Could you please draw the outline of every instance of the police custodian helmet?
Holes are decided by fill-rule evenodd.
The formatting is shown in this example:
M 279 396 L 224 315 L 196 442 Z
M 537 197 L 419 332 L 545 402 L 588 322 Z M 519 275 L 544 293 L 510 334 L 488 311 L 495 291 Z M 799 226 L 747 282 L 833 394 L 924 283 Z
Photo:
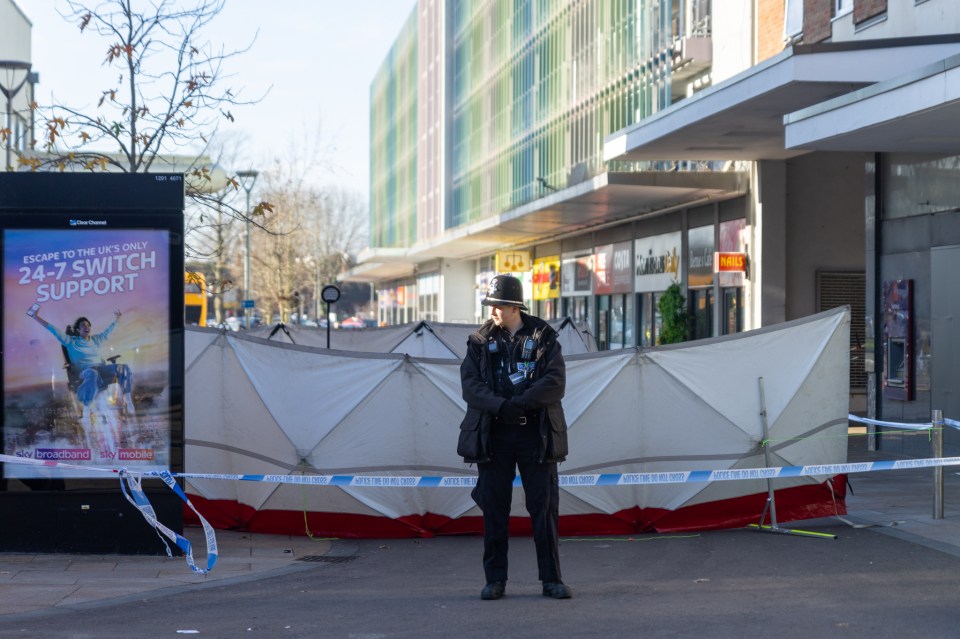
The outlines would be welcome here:
M 504 274 L 495 276 L 490 283 L 486 295 L 481 304 L 485 306 L 512 306 L 519 307 L 523 312 L 529 309 L 523 304 L 523 293 L 521 280 L 511 275 Z

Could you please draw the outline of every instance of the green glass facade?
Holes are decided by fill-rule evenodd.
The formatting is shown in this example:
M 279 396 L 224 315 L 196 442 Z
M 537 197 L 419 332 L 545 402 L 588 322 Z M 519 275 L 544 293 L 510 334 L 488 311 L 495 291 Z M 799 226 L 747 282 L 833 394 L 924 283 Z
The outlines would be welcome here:
M 417 131 L 416 104 L 427 90 L 449 112 L 444 125 L 450 155 L 445 161 L 442 233 L 510 210 L 607 171 L 631 171 L 665 167 L 603 161 L 604 137 L 636 123 L 684 96 L 688 82 L 697 74 L 709 80 L 709 66 L 676 74 L 683 62 L 676 59 L 677 43 L 687 36 L 709 36 L 709 0 L 445 0 L 446 84 L 433 88 L 417 81 L 417 9 L 413 12 L 373 83 L 371 126 L 371 247 L 408 247 L 433 237 L 417 237 L 416 148 Z M 420 171 L 435 171 L 423 157 L 419 163 Z
M 602 158 L 604 138 L 669 105 L 675 97 L 670 75 L 673 61 L 667 53 L 683 29 L 682 9 L 690 7 L 689 0 L 465 0 L 452 3 L 452 119 L 451 198 L 445 218 L 447 229 L 467 224 L 510 210 L 607 170 L 636 170 L 643 167 L 629 165 L 605 166 Z
M 417 10 L 414 8 L 371 85 L 370 144 L 370 246 L 377 248 L 408 247 L 417 239 L 417 111 L 418 48 L 417 43 Z

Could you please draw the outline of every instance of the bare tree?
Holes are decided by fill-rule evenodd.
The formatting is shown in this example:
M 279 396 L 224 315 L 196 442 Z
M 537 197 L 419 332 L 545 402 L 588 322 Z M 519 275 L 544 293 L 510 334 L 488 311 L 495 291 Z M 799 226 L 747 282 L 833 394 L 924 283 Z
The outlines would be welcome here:
M 272 171 L 268 172 L 262 197 L 271 202 L 272 209 L 264 215 L 262 226 L 271 233 L 258 233 L 252 252 L 256 267 L 252 288 L 262 307 L 270 313 L 279 312 L 282 321 L 287 321 L 292 313 L 308 314 L 319 309 L 317 296 L 324 285 L 335 282 L 349 262 L 351 253 L 355 253 L 363 244 L 366 218 L 360 198 L 356 194 L 336 188 L 321 188 L 308 183 L 297 169 L 278 162 Z
M 195 7 L 180 9 L 167 0 L 156 3 L 143 13 L 135 10 L 133 0 L 110 0 L 91 7 L 82 2 L 68 0 L 65 19 L 77 24 L 81 32 L 97 34 L 107 42 L 104 65 L 119 72 L 115 85 L 94 89 L 98 92 L 95 112 L 89 113 L 69 105 L 55 104 L 47 111 L 45 148 L 58 163 L 79 162 L 91 168 L 110 165 L 128 172 L 148 171 L 158 156 L 193 146 L 197 139 L 208 139 L 222 117 L 233 118 L 229 108 L 239 102 L 231 88 L 223 88 L 223 63 L 243 51 L 227 53 L 202 40 L 201 30 L 221 12 L 224 0 L 200 0 Z M 107 148 L 113 151 L 93 150 Z
M 241 243 L 239 234 L 241 223 L 226 212 L 226 205 L 215 205 L 209 208 L 202 207 L 205 212 L 198 217 L 196 210 L 201 207 L 188 207 L 194 210 L 189 212 L 191 240 L 186 244 L 187 271 L 200 271 L 204 277 L 203 293 L 212 300 L 212 316 L 219 325 L 226 319 L 225 294 L 237 289 L 236 275 L 240 270 L 233 257 Z M 226 199 L 232 194 L 227 190 L 222 190 L 213 197 Z
M 103 65 L 117 73 L 114 84 L 94 88 L 91 97 L 97 106 L 83 107 L 58 103 L 38 108 L 43 130 L 42 151 L 22 154 L 18 162 L 33 169 L 86 170 L 117 170 L 127 172 L 170 171 L 187 173 L 187 195 L 216 207 L 218 200 L 208 195 L 223 188 L 221 184 L 211 184 L 211 169 L 199 161 L 221 123 L 234 121 L 235 108 L 258 101 L 242 99 L 242 89 L 230 86 L 226 65 L 251 47 L 229 50 L 204 38 L 203 31 L 222 11 L 226 0 L 195 0 L 190 4 L 177 0 L 156 0 L 144 3 L 137 0 L 103 0 L 99 2 L 67 0 L 63 17 L 77 25 L 81 32 L 101 38 L 105 43 Z M 251 213 L 259 215 L 270 204 L 260 202 Z M 229 214 L 242 217 L 243 211 L 230 207 Z M 237 180 L 227 177 L 226 184 L 237 189 Z
M 238 289 L 237 279 L 243 267 L 238 258 L 243 240 L 244 223 L 230 212 L 242 207 L 243 194 L 229 185 L 221 189 L 206 194 L 204 202 L 188 201 L 185 213 L 186 219 L 187 238 L 185 243 L 186 257 L 191 268 L 201 271 L 205 275 L 206 291 L 213 303 L 212 315 L 219 325 L 226 319 L 225 295 Z M 244 139 L 233 136 L 218 136 L 210 145 L 218 151 L 210 158 L 215 166 L 237 166 L 243 156 Z

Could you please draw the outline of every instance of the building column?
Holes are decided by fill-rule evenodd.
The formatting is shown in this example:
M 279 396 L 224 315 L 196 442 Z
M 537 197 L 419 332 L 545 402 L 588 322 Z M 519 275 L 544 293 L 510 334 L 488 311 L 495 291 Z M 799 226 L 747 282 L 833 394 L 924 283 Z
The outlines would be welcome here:
M 440 297 L 440 321 L 447 323 L 474 323 L 476 284 L 476 262 L 471 260 L 459 261 L 443 259 L 440 265 L 441 280 Z
M 751 257 L 750 282 L 746 289 L 745 306 L 748 312 L 745 329 L 752 329 L 783 322 L 786 318 L 786 165 L 784 161 L 765 160 L 753 163 L 751 171 L 751 195 L 749 203 L 748 220 L 751 230 L 751 245 L 748 251 Z

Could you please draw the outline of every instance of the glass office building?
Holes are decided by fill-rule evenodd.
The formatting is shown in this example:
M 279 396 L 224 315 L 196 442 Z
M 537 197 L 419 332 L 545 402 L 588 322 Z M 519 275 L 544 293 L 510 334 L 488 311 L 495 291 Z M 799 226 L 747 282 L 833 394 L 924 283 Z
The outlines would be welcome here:
M 594 0 L 561 2 L 505 0 L 421 0 L 407 21 L 373 83 L 371 118 L 371 244 L 356 275 L 377 282 L 381 323 L 392 324 L 430 317 L 440 321 L 481 321 L 479 299 L 488 279 L 498 271 L 497 252 L 516 249 L 527 258 L 516 272 L 524 280 L 536 313 L 549 318 L 569 317 L 588 324 L 606 348 L 656 342 L 656 291 L 647 290 L 649 271 L 637 273 L 635 249 L 662 245 L 648 238 L 670 231 L 686 242 L 689 208 L 711 247 L 720 241 L 721 224 L 737 218 L 742 230 L 746 207 L 719 203 L 744 198 L 742 166 L 727 162 L 674 160 L 604 161 L 605 139 L 712 84 L 714 48 L 709 0 Z M 699 332 L 707 335 L 743 329 L 742 294 L 712 291 L 721 282 L 711 274 L 695 286 L 711 289 L 695 302 L 701 306 Z M 660 283 L 664 286 L 686 273 L 682 245 L 670 246 L 680 257 Z M 555 287 L 536 286 L 537 271 L 554 264 Z M 703 306 L 718 299 L 741 300 L 722 312 Z M 667 217 L 644 224 L 640 218 Z

